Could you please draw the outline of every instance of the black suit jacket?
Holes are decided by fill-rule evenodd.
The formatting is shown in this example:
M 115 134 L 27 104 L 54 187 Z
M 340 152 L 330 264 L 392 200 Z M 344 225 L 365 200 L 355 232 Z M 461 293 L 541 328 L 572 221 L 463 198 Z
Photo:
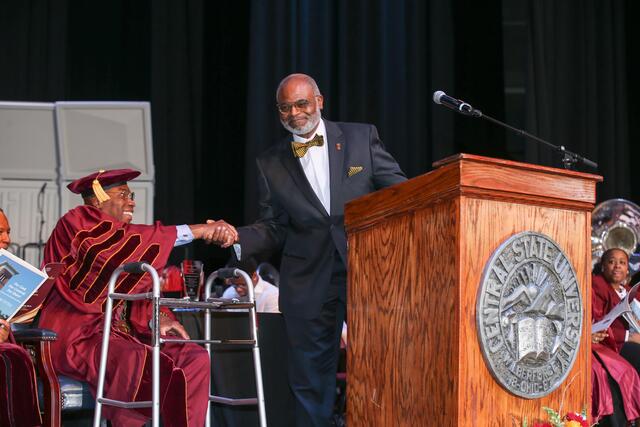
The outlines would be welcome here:
M 280 310 L 287 315 L 311 318 L 318 314 L 326 298 L 336 249 L 346 264 L 346 237 L 344 227 L 344 206 L 346 202 L 368 193 L 407 180 L 395 160 L 385 149 L 375 127 L 369 124 L 341 123 L 324 120 L 329 152 L 331 213 L 327 213 L 308 181 L 298 159 L 293 156 L 290 136 L 257 158 L 259 186 L 259 199 L 260 218 L 255 224 L 239 228 L 242 258 L 282 248 L 282 257 L 280 273 Z M 349 167 L 362 167 L 361 171 L 348 177 Z

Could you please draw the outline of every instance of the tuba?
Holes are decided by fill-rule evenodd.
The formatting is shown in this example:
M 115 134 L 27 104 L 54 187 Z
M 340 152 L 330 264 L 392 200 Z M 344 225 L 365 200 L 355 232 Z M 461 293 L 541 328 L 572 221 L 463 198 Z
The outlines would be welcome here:
M 597 205 L 593 211 L 591 224 L 592 228 L 591 240 L 592 244 L 592 267 L 598 262 L 604 251 L 613 248 L 623 249 L 629 256 L 629 273 L 633 274 L 640 270 L 640 221 L 640 207 L 634 203 L 624 199 L 610 199 Z

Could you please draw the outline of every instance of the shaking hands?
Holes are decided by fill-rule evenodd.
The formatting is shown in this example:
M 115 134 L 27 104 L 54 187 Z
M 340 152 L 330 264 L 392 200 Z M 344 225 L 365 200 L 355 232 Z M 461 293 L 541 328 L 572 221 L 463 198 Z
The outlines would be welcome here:
M 213 243 L 219 245 L 223 248 L 226 248 L 232 245 L 238 241 L 238 236 L 237 229 L 223 220 L 213 221 L 215 220 L 207 220 L 205 224 L 190 225 L 190 227 L 196 239 L 202 239 L 209 243 Z

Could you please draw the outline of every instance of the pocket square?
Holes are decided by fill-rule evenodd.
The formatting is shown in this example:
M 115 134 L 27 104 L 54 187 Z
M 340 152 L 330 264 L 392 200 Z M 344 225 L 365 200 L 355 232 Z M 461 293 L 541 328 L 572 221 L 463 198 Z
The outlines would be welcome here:
M 350 166 L 348 170 L 348 177 L 351 177 L 355 175 L 363 170 L 363 167 L 361 166 Z

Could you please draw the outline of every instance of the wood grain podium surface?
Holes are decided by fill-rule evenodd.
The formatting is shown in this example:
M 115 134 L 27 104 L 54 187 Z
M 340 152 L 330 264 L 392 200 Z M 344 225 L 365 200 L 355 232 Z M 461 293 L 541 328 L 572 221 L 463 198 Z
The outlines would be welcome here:
M 504 426 L 519 425 L 525 415 L 528 420 L 545 417 L 542 406 L 575 411 L 590 407 L 590 267 L 590 214 L 595 202 L 595 186 L 600 176 L 477 156 L 460 154 L 436 163 L 434 171 L 350 202 L 344 210 L 349 247 L 348 321 L 349 327 L 347 413 L 349 426 Z M 484 267 L 493 253 L 504 240 L 523 230 L 543 233 L 555 241 L 570 259 L 576 272 L 584 306 L 583 331 L 578 355 L 566 381 L 552 393 L 540 399 L 526 399 L 513 395 L 494 380 L 482 356 L 476 326 L 476 301 Z

